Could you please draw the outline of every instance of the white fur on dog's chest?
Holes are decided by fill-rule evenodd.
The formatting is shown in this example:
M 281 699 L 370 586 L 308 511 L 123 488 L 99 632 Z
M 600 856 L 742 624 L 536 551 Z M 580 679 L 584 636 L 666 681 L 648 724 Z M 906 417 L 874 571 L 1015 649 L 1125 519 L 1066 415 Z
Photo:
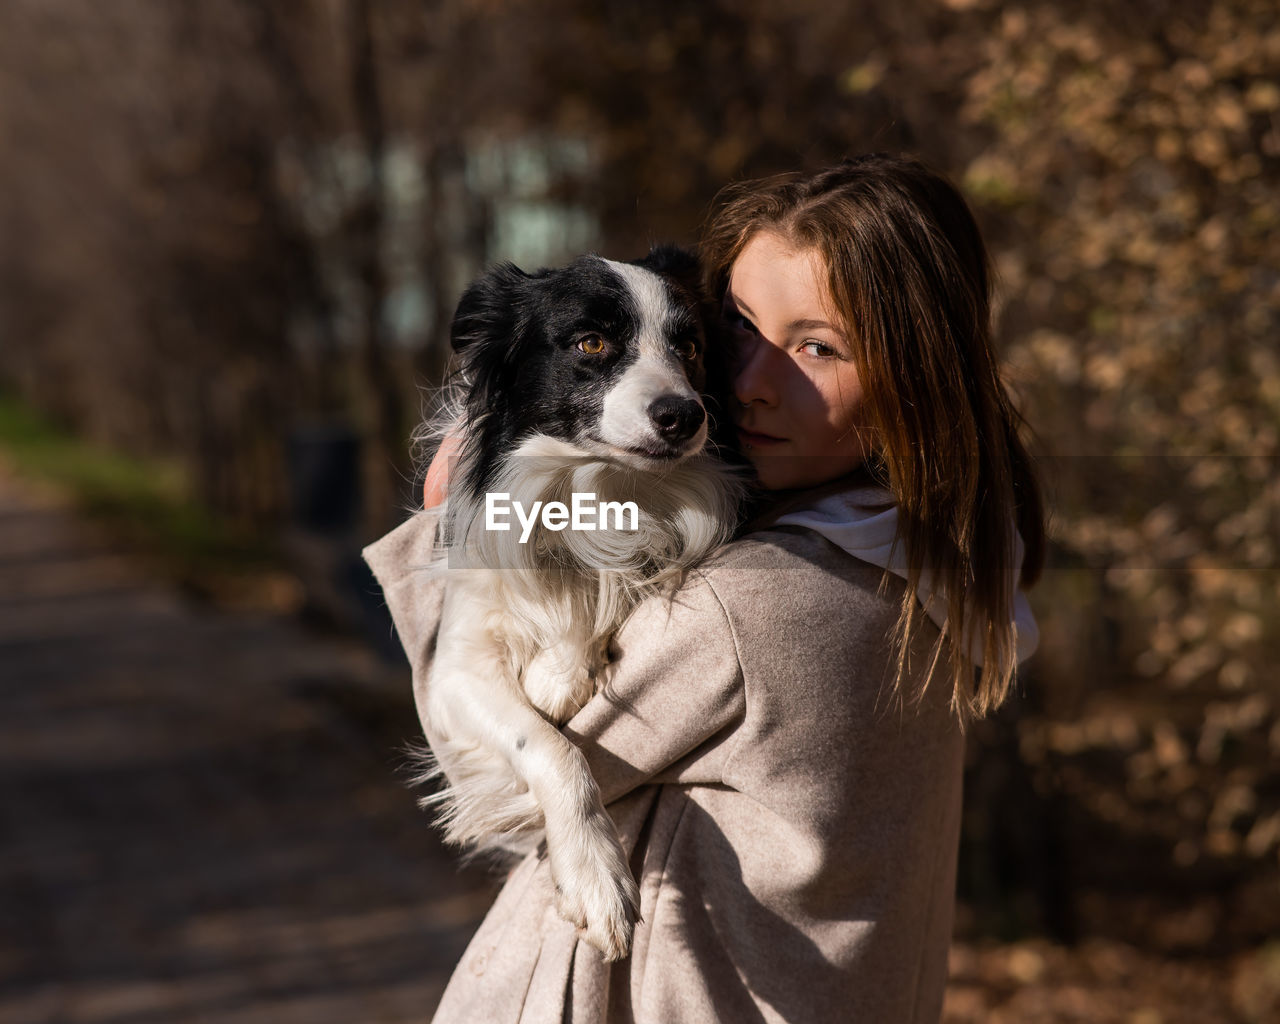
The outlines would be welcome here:
M 594 492 L 603 500 L 640 500 L 642 512 L 638 531 L 545 534 L 519 545 L 511 533 L 486 531 L 483 501 L 451 507 L 453 545 L 437 569 L 449 579 L 436 659 L 428 686 L 428 713 L 437 738 L 433 754 L 451 786 L 439 795 L 450 840 L 479 845 L 499 832 L 526 829 L 539 818 L 537 805 L 511 797 L 520 788 L 508 762 L 519 736 L 506 736 L 500 722 L 472 712 L 491 684 L 510 692 L 552 724 L 561 725 L 592 698 L 603 677 L 611 641 L 638 600 L 678 585 L 684 570 L 707 555 L 724 538 L 726 523 L 732 522 L 741 483 L 731 470 L 711 458 L 694 457 L 668 469 L 657 488 L 646 473 L 624 462 L 588 458 L 570 443 L 542 435 L 525 440 L 494 484 L 515 500 L 563 500 L 574 490 Z

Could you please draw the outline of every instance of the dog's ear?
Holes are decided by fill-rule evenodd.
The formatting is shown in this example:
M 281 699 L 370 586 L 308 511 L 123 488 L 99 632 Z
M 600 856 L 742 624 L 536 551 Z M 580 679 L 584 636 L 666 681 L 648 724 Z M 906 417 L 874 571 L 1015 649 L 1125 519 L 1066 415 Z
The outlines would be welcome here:
M 636 263 L 672 281 L 677 289 L 696 309 L 705 333 L 709 336 L 715 329 L 717 312 L 704 290 L 701 265 L 698 256 L 690 250 L 671 244 L 660 244 L 652 247 L 648 256 Z
M 693 296 L 701 296 L 703 287 L 700 261 L 694 252 L 676 245 L 663 243 L 652 246 L 648 256 L 639 261 L 639 265 L 675 280 Z
M 451 326 L 450 341 L 453 350 L 460 353 L 472 346 L 488 341 L 509 343 L 521 330 L 520 313 L 522 296 L 530 277 L 512 263 L 504 262 L 495 266 L 469 286 L 458 303 Z

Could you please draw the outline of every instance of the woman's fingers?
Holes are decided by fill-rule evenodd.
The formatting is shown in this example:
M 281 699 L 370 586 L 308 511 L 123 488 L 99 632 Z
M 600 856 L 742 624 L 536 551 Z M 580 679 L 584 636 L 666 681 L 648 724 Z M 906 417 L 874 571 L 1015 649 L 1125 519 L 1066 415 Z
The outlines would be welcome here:
M 424 508 L 432 508 L 442 503 L 447 495 L 450 460 L 461 446 L 460 436 L 450 434 L 443 439 L 429 467 L 424 484 Z

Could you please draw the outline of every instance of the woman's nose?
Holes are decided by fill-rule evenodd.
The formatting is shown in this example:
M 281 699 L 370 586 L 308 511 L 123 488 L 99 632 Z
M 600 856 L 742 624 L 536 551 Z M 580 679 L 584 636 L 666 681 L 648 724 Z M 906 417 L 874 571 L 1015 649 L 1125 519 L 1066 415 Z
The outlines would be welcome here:
M 767 406 L 776 405 L 776 371 L 770 368 L 770 353 L 774 347 L 754 335 L 740 343 L 735 364 L 734 387 L 735 398 L 744 407 L 758 400 Z

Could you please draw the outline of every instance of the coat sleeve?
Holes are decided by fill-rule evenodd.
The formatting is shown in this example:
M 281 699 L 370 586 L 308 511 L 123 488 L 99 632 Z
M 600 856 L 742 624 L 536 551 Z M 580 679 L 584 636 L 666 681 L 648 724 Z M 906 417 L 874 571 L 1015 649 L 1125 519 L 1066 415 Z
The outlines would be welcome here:
M 721 770 L 731 750 L 734 733 L 745 713 L 745 699 L 736 641 L 725 610 L 707 577 L 695 571 L 674 595 L 650 598 L 635 609 L 615 640 L 616 653 L 606 685 L 564 727 L 564 732 L 583 749 L 607 805 L 644 783 L 719 783 Z
M 647 782 L 712 782 L 727 754 L 732 727 L 743 718 L 745 703 L 735 640 L 723 607 L 707 579 L 695 570 L 675 595 L 652 598 L 637 606 L 615 640 L 606 685 L 564 727 L 564 732 L 582 748 L 607 804 Z M 421 714 L 442 611 L 446 582 L 425 572 L 435 546 L 439 518 L 436 510 L 423 511 L 363 550 L 364 557 L 382 587 L 400 640 L 411 663 L 415 700 Z
M 432 575 L 428 570 L 435 548 L 439 522 L 439 509 L 421 511 L 380 539 L 364 548 L 362 554 L 381 587 L 399 638 L 413 669 L 415 697 L 420 701 L 434 651 L 443 608 L 445 581 Z

